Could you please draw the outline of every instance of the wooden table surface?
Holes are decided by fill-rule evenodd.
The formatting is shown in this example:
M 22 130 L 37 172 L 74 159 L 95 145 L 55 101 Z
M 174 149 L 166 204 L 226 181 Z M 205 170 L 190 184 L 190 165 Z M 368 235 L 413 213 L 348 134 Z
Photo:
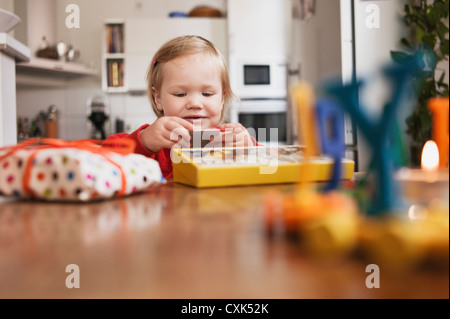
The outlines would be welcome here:
M 0 298 L 156 298 L 261 299 L 334 298 L 449 298 L 449 281 L 448 270 L 421 269 L 411 273 L 388 274 L 380 273 L 380 288 L 366 288 L 366 261 L 355 258 L 345 258 L 325 263 L 305 254 L 294 242 L 282 237 L 272 238 L 265 233 L 262 200 L 268 189 L 287 193 L 293 190 L 294 184 L 197 189 L 170 182 L 148 192 L 120 199 L 87 204 L 68 204 L 27 201 L 15 201 L 0 199 Z M 66 288 L 66 278 L 71 274 L 65 270 L 70 263 L 79 266 L 80 288 Z

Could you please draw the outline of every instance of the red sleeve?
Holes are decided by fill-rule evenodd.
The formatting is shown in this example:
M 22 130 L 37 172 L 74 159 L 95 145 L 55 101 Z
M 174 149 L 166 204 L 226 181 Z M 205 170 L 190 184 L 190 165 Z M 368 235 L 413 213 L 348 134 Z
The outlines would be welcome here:
M 121 139 L 126 138 L 131 139 L 136 142 L 136 145 L 134 153 L 140 154 L 148 157 L 152 157 L 156 154 L 155 153 L 146 148 L 142 143 L 140 137 L 140 132 L 144 129 L 149 126 L 149 124 L 145 124 L 138 128 L 137 130 L 130 134 L 124 133 L 120 133 L 114 134 L 108 137 L 104 142 L 108 142 L 108 146 L 113 145 L 112 141 L 116 139 Z

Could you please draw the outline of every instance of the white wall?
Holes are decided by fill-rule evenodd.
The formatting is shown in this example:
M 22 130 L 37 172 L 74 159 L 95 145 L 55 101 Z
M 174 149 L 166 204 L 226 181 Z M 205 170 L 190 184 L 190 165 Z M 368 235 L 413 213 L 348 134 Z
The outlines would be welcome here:
M 40 0 L 36 1 L 22 0 L 15 0 L 14 4 L 16 13 L 18 15 L 22 18 L 22 22 L 16 27 L 16 39 L 27 44 L 33 55 L 38 49 L 39 51 L 42 41 L 42 37 L 45 37 L 49 43 L 57 43 L 56 34 L 56 18 L 55 20 L 57 1 L 55 0 Z
M 54 42 L 63 41 L 69 43 L 81 51 L 80 63 L 94 65 L 100 72 L 103 35 L 103 22 L 109 18 L 142 18 L 146 17 L 159 18 L 167 17 L 170 11 L 182 11 L 187 13 L 196 6 L 205 3 L 197 0 L 58 0 L 32 0 L 33 3 L 41 1 L 53 1 L 57 4 L 54 8 L 56 30 Z M 47 109 L 51 104 L 55 104 L 59 109 L 60 119 L 59 124 L 60 138 L 69 140 L 89 137 L 87 130 L 87 103 L 89 99 L 98 94 L 102 94 L 100 78 L 83 77 L 72 81 L 67 85 L 56 88 L 18 87 L 17 94 L 17 106 L 18 116 L 33 118 L 41 111 Z M 146 122 L 151 123 L 155 118 L 150 106 L 147 96 L 133 96 L 126 94 L 108 94 L 113 124 L 117 116 L 125 120 L 125 126 L 129 132 Z M 80 29 L 68 29 L 65 25 L 65 20 L 68 15 L 65 11 L 67 4 L 78 4 L 80 11 Z M 207 4 L 226 13 L 226 0 L 208 0 Z M 41 38 L 42 34 L 35 34 L 34 39 Z M 45 21 L 39 20 L 33 24 L 43 23 Z
M 361 102 L 360 106 L 365 108 L 367 113 L 372 114 L 376 119 L 381 113 L 385 104 L 391 96 L 389 85 L 382 76 L 381 72 L 381 68 L 387 64 L 392 62 L 390 55 L 390 50 L 402 50 L 400 43 L 400 39 L 408 33 L 401 18 L 405 0 L 387 1 L 380 0 L 376 1 L 359 0 L 355 0 L 355 37 L 356 73 L 358 78 L 362 78 L 367 82 L 361 94 Z M 372 154 L 368 147 L 364 136 L 358 132 L 359 161 L 361 171 L 366 171 Z M 379 28 L 369 28 L 366 22 L 368 18 L 374 11 L 369 10 L 371 5 L 376 5 L 379 9 Z M 399 115 L 399 123 L 402 129 L 405 126 L 404 119 L 409 111 L 404 109 Z
M 13 12 L 14 10 L 13 0 L 0 0 L 0 8 L 8 11 Z
M 377 1 L 355 0 L 355 21 L 356 29 L 355 33 L 356 57 L 356 72 L 358 77 L 375 80 L 367 89 L 368 95 L 371 97 L 364 102 L 375 113 L 380 112 L 384 106 L 384 102 L 388 96 L 388 88 L 383 87 L 384 84 L 379 77 L 381 68 L 387 64 L 392 62 L 390 55 L 390 50 L 402 50 L 400 43 L 400 39 L 408 33 L 402 22 L 401 17 L 405 0 L 389 1 Z M 380 11 L 380 23 L 379 28 L 369 28 L 366 23 L 371 13 L 365 10 L 369 10 L 371 5 L 376 5 Z
M 0 8 L 2 9 L 10 12 L 14 12 L 14 7 L 13 0 L 0 0 Z M 14 37 L 15 30 L 14 29 L 8 33 L 10 36 Z

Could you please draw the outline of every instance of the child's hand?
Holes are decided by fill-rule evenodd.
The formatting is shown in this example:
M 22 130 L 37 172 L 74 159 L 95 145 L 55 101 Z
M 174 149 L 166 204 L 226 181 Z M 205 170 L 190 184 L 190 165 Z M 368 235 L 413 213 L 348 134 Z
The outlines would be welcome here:
M 190 136 L 189 131 L 193 131 L 193 124 L 179 117 L 171 116 L 163 116 L 155 121 L 155 122 L 140 132 L 140 138 L 143 145 L 153 152 L 158 152 L 164 148 L 170 149 L 176 144 L 182 147 L 189 147 Z
M 220 135 L 216 136 L 213 140 L 214 143 L 220 143 L 222 146 L 231 147 L 255 146 L 254 140 L 251 136 L 247 130 L 242 124 L 238 123 L 229 123 L 220 125 L 220 130 L 223 131 Z

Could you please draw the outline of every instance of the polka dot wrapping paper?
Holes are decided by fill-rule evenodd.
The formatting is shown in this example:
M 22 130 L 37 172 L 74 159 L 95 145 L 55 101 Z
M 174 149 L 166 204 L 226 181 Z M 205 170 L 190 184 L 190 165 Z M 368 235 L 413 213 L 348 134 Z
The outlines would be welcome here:
M 21 198 L 32 198 L 50 201 L 78 201 L 85 202 L 124 196 L 144 190 L 165 182 L 159 164 L 154 160 L 139 154 L 130 153 L 131 148 L 127 145 L 128 149 L 120 153 L 87 141 L 66 142 L 53 139 L 45 139 L 41 140 L 29 140 L 14 147 L 0 148 L 0 195 Z

